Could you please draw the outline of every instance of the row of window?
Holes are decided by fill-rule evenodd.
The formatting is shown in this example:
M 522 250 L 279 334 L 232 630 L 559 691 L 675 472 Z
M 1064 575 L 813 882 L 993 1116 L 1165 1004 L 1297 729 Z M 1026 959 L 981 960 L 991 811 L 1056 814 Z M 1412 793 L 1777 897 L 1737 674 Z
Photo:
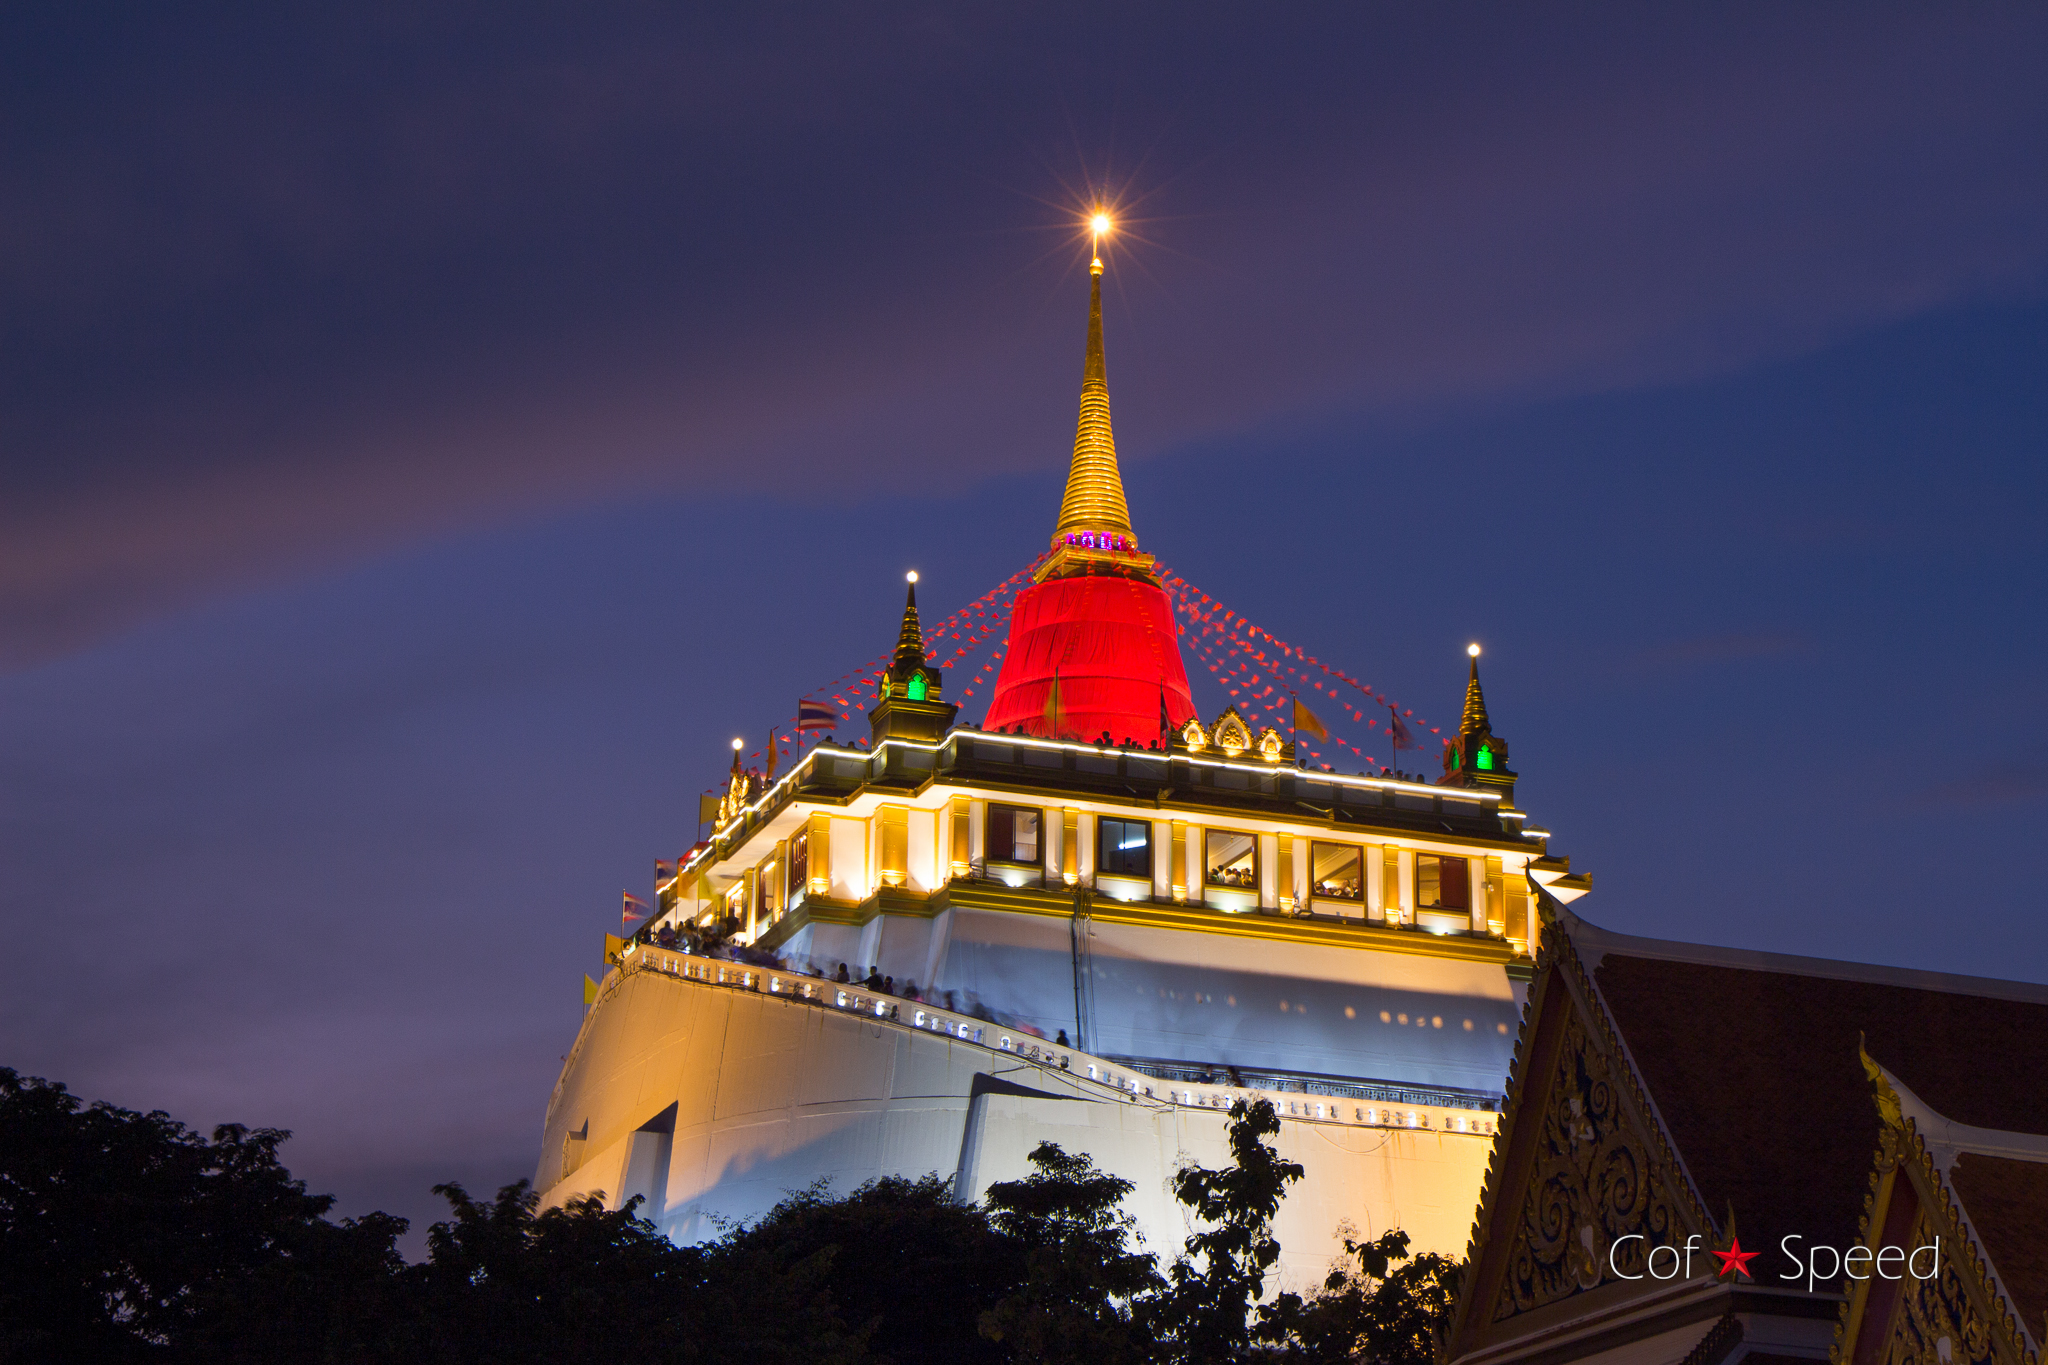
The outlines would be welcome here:
M 1034 865 L 1041 860 L 1043 815 L 1039 809 L 992 804 L 988 808 L 984 854 L 989 861 Z M 1104 817 L 1098 820 L 1096 867 L 1100 873 L 1149 878 L 1152 874 L 1152 823 Z M 1257 889 L 1259 882 L 1257 835 L 1223 828 L 1202 831 L 1207 885 L 1216 887 Z M 1312 894 L 1319 897 L 1360 902 L 1364 900 L 1363 848 L 1355 845 L 1315 841 L 1310 844 Z M 1415 896 L 1417 908 L 1468 911 L 1471 905 L 1468 860 L 1463 857 L 1419 854 L 1415 858 Z

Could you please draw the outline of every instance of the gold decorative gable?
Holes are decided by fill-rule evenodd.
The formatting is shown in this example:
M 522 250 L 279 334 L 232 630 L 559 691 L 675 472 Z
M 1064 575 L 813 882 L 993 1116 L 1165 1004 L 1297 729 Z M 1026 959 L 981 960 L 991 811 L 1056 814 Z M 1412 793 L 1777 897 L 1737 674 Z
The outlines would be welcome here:
M 1219 718 L 1212 731 L 1213 742 L 1228 755 L 1234 756 L 1251 748 L 1253 741 L 1251 732 L 1247 724 L 1234 707 L 1229 707 Z
M 1184 745 L 1191 751 L 1199 751 L 1207 745 L 1209 736 L 1197 718 L 1191 717 L 1181 729 L 1181 738 Z
M 1897 1279 L 1852 1280 L 1829 1358 L 1840 1365 L 2037 1365 L 2037 1356 L 2029 1347 L 1955 1201 L 1911 1118 L 1901 1118 L 1897 1100 L 1879 1074 L 1873 1074 L 1881 1116 L 1885 1119 L 1858 1242 L 1874 1251 L 1882 1246 L 1925 1247 L 1940 1239 L 1939 1273 L 1924 1281 L 1911 1274 Z
M 1695 1232 L 1710 1246 L 1719 1239 L 1687 1180 L 1568 938 L 1553 924 L 1547 935 L 1508 1086 L 1511 1099 L 1496 1137 L 1473 1234 L 1470 1276 L 1455 1312 L 1448 1359 L 1454 1359 L 1481 1345 L 1495 1324 L 1617 1281 L 1621 1275 L 1640 1275 L 1653 1248 L 1682 1245 Z
M 1257 747 L 1261 758 L 1270 762 L 1280 762 L 1284 752 L 1284 743 L 1276 728 L 1267 727 L 1260 732 Z
M 1705 1231 L 1698 1220 L 1687 1219 L 1686 1201 L 1669 1174 L 1659 1139 L 1631 1094 L 1632 1083 L 1619 1072 L 1615 1054 L 1598 1046 L 1579 1009 L 1571 1008 L 1563 1026 L 1534 1145 L 1534 1170 L 1528 1173 L 1514 1260 L 1495 1299 L 1491 1320 L 1498 1321 L 1616 1279 L 1616 1267 L 1625 1275 L 1641 1275 L 1650 1248 L 1683 1242 L 1688 1233 Z M 1614 1251 L 1618 1240 L 1632 1235 L 1641 1237 Z

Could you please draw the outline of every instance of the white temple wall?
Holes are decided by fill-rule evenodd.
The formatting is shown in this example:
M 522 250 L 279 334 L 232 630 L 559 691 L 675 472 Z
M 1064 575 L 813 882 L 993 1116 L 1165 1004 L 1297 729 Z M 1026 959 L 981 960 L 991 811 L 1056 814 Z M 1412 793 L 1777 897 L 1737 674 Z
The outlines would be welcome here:
M 931 981 L 928 965 L 931 959 L 931 941 L 934 919 L 924 916 L 878 915 L 869 926 L 878 930 L 872 956 L 867 961 L 878 965 L 883 975 L 893 977 L 899 991 L 913 982 L 926 987 Z
M 1520 1012 L 1520 990 L 1497 965 L 1418 955 L 1096 922 L 1089 929 L 1090 1016 L 1082 1033 L 1091 1053 L 1285 1070 L 1490 1092 L 1503 1086 Z M 938 969 L 918 980 L 944 1002 L 969 1013 L 976 1005 L 1029 1024 L 1047 1038 L 1074 1027 L 1074 965 L 1070 923 L 1065 918 L 955 909 Z
M 977 1197 L 991 1182 L 1028 1174 L 1028 1152 L 1047 1138 L 1134 1182 L 1130 1203 L 1151 1249 L 1171 1256 L 1187 1233 L 1168 1183 L 1181 1162 L 1226 1163 L 1223 1112 L 1180 1104 L 1122 1099 L 1064 1072 L 977 1044 L 804 1003 L 640 971 L 610 980 L 583 1028 L 549 1110 L 537 1183 L 548 1207 L 601 1191 L 611 1207 L 647 1185 L 665 1160 L 666 1180 L 640 1211 L 680 1241 L 716 1236 L 718 1221 L 757 1218 L 787 1193 L 825 1176 L 842 1193 L 881 1175 L 957 1177 L 964 1197 Z M 1371 1235 L 1401 1225 L 1419 1249 L 1462 1255 L 1492 1138 L 1478 1133 L 1413 1130 L 1285 1119 L 1276 1146 L 1308 1169 L 1279 1215 L 1284 1287 L 1309 1288 L 1326 1269 L 1346 1230 Z M 673 1135 L 642 1131 L 673 1106 Z M 563 1172 L 565 1145 L 581 1163 Z
M 1491 1140 L 1464 1134 L 1288 1122 L 1284 1118 L 1273 1146 L 1282 1158 L 1301 1162 L 1306 1173 L 1283 1200 L 1274 1228 L 1282 1247 L 1278 1283 L 1268 1283 L 1269 1294 L 1288 1289 L 1306 1293 L 1319 1287 L 1346 1235 L 1370 1238 L 1397 1227 L 1410 1232 L 1412 1250 L 1464 1256 Z M 1194 1228 L 1188 1210 L 1172 1196 L 1171 1177 L 1185 1161 L 1215 1168 L 1229 1164 L 1225 1112 L 1176 1106 L 1161 1108 L 989 1094 L 973 1101 L 970 1167 L 963 1165 L 961 1187 L 967 1198 L 980 1199 L 991 1184 L 1029 1170 L 1028 1154 L 1043 1140 L 1092 1155 L 1098 1166 L 1134 1181 L 1123 1206 L 1137 1218 L 1149 1249 L 1170 1262 Z

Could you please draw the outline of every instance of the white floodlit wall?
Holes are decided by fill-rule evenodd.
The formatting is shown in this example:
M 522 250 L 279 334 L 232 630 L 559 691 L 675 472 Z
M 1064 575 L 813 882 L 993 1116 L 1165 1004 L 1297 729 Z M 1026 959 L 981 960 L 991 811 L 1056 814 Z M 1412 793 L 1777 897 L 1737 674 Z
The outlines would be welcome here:
M 643 1213 L 679 1241 L 714 1237 L 720 1220 L 749 1220 L 822 1176 L 843 1192 L 882 1175 L 954 1177 L 966 1198 L 1028 1172 L 1028 1152 L 1048 1138 L 1134 1183 L 1129 1204 L 1151 1249 L 1170 1259 L 1190 1229 L 1168 1183 L 1182 1163 L 1226 1164 L 1225 1105 L 1243 1090 L 1161 1081 L 991 1025 L 897 1001 L 897 1023 L 834 1002 L 841 988 L 732 964 L 642 952 L 649 966 L 611 975 L 585 1022 L 549 1107 L 537 1184 L 549 1206 L 599 1191 L 612 1207 L 638 1193 Z M 1281 1274 L 1271 1288 L 1310 1289 L 1326 1272 L 1344 1238 L 1404 1227 L 1416 1249 L 1463 1255 L 1492 1140 L 1493 1113 L 1377 1106 L 1364 1101 L 1289 1093 L 1268 1095 L 1282 1111 L 1279 1152 L 1307 1168 L 1280 1213 Z M 729 975 L 735 984 L 720 985 L 681 976 L 684 971 Z M 800 985 L 826 995 L 826 1005 L 788 997 Z

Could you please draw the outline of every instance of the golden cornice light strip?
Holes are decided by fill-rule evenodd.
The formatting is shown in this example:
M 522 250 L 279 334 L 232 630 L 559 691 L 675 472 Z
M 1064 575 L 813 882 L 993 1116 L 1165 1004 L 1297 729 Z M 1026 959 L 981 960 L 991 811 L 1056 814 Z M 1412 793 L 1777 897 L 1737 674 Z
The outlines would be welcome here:
M 778 792 L 797 782 L 804 771 L 821 756 L 868 759 L 892 746 L 936 753 L 963 738 L 981 742 L 1108 756 L 1119 755 L 1169 761 L 1167 751 L 1111 747 L 962 728 L 936 743 L 889 737 L 873 748 L 858 748 L 822 742 L 811 750 L 800 762 L 752 802 L 744 806 L 696 854 L 679 865 L 678 878 L 700 868 L 716 848 L 718 834 L 775 803 Z M 1452 798 L 1478 804 L 1502 802 L 1500 792 L 1460 789 L 1451 791 L 1428 784 L 1383 777 L 1319 772 L 1303 774 L 1311 780 L 1349 786 Z M 1262 774 L 1291 770 L 1266 763 L 1252 764 L 1172 753 L 1169 760 L 1197 766 Z
M 1230 639 L 1241 651 L 1256 657 L 1263 652 L 1249 640 L 1231 633 L 1240 629 L 1250 636 L 1262 637 L 1273 647 L 1284 652 L 1285 656 L 1311 664 L 1326 677 L 1342 682 L 1369 698 L 1376 708 L 1399 704 L 1383 693 L 1249 621 L 1248 617 L 1203 592 L 1162 565 L 1159 571 L 1163 582 L 1181 609 L 1192 621 Z M 1269 670 L 1292 672 L 1308 682 L 1307 670 L 1297 664 L 1268 658 L 1264 661 Z M 1436 735 L 1442 727 L 1431 727 L 1426 719 L 1416 717 L 1411 709 L 1403 709 L 1403 717 Z M 1339 697 L 1338 704 L 1361 709 Z
M 1090 902 L 1088 915 L 1096 923 L 1196 932 L 1222 936 L 1504 965 L 1515 955 L 1504 941 L 1419 933 L 1356 921 L 1336 923 L 1246 912 L 1219 911 L 1211 907 L 1127 902 L 1099 895 Z M 933 918 L 950 908 L 993 910 L 1067 920 L 1075 911 L 1071 888 L 1012 887 L 954 881 L 922 895 L 891 888 L 880 889 L 857 903 L 810 896 L 783 916 L 763 937 L 761 946 L 778 946 L 809 921 L 861 927 L 883 912 Z

